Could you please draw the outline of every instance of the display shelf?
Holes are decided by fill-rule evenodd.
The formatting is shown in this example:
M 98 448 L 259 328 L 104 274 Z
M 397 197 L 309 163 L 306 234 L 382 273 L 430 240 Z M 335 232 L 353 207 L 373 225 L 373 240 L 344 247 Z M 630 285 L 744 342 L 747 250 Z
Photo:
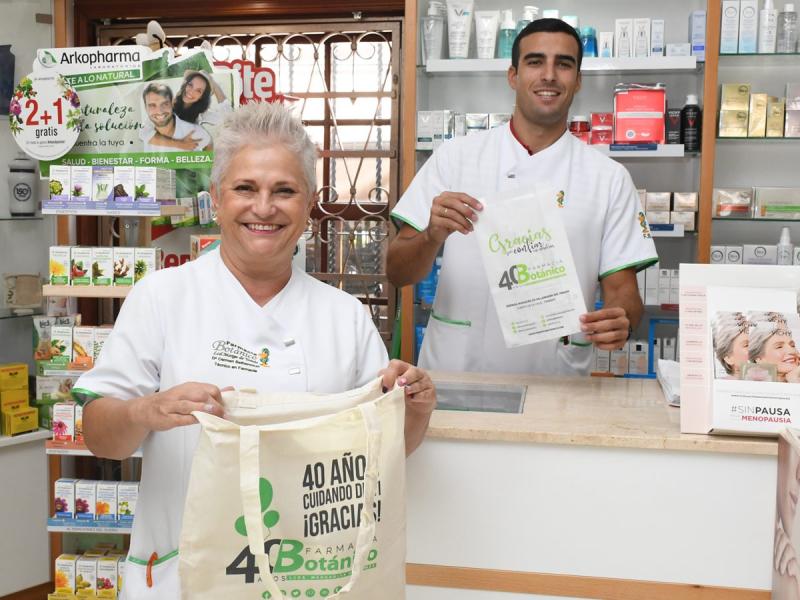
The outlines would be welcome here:
M 15 314 L 14 309 L 4 308 L 0 308 L 0 320 L 7 319 L 16 319 L 34 316 L 43 314 L 41 307 L 36 309 L 32 309 L 31 308 L 32 312 L 27 312 L 23 314 Z M 25 309 L 16 309 L 19 310 L 27 310 Z
M 652 237 L 684 237 L 685 233 L 684 225 L 680 224 L 650 224 L 650 228 Z
M 717 141 L 743 141 L 756 143 L 765 142 L 781 142 L 785 141 L 790 142 L 800 142 L 800 137 L 721 137 L 717 136 Z
M 28 216 L 24 217 L 0 217 L 0 221 L 39 221 L 43 220 L 43 216 Z
M 0 448 L 12 446 L 40 440 L 45 440 L 52 436 L 52 434 L 49 430 L 39 429 L 39 430 L 27 433 L 24 433 L 13 436 L 0 436 Z
M 800 60 L 800 53 L 775 53 L 771 54 L 719 54 L 719 67 L 745 67 L 747 68 L 756 67 L 761 69 L 773 67 L 780 67 L 784 66 L 797 67 Z
M 95 456 L 86 446 L 83 442 L 65 441 L 57 441 L 50 439 L 45 442 L 46 453 L 50 455 L 85 456 Z M 137 449 L 131 456 L 139 458 L 143 455 L 141 449 Z
M 613 158 L 681 158 L 688 155 L 684 152 L 684 148 L 683 144 L 673 144 L 659 145 L 653 150 L 611 150 L 609 145 L 597 144 L 590 146 L 596 149 L 602 153 Z
M 127 296 L 133 286 L 70 286 L 45 284 L 43 287 L 43 296 L 48 297 L 52 296 L 61 297 L 100 298 L 123 298 Z
M 607 58 L 585 57 L 582 62 L 581 71 L 584 75 L 624 73 L 691 72 L 697 70 L 698 64 L 694 56 L 686 57 L 641 57 Z M 447 59 L 429 60 L 424 68 L 427 73 L 441 73 L 482 74 L 492 72 L 505 73 L 510 65 L 510 59 L 503 58 L 481 59 Z
M 69 519 L 51 517 L 47 519 L 47 529 L 49 532 L 72 533 L 131 534 L 133 523 L 128 521 L 100 521 Z
M 788 224 L 796 223 L 800 222 L 800 220 L 778 218 L 764 217 L 735 218 L 729 217 L 715 217 L 711 220 L 722 222 L 780 222 Z
M 182 216 L 189 207 L 177 205 L 161 205 L 154 203 L 134 203 L 126 204 L 118 203 L 112 207 L 107 203 L 100 203 L 102 207 L 81 206 L 77 207 L 68 207 L 63 203 L 51 203 L 43 201 L 42 214 L 47 215 L 105 216 L 155 217 L 162 216 Z

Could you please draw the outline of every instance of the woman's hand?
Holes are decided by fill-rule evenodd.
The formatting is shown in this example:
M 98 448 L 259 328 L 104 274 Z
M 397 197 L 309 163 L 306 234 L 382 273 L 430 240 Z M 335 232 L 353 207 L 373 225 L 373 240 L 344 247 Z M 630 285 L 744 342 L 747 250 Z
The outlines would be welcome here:
M 131 418 L 134 424 L 150 431 L 165 431 L 176 427 L 195 424 L 198 420 L 190 414 L 194 411 L 201 411 L 221 417 L 224 413 L 221 396 L 221 390 L 214 385 L 194 382 L 188 382 L 157 393 L 130 401 Z
M 427 372 L 402 361 L 393 360 L 381 371 L 383 387 L 388 390 L 396 384 L 404 388 L 406 412 L 405 417 L 405 433 L 406 455 L 410 454 L 423 440 L 431 415 L 436 405 L 436 393 L 434 385 Z

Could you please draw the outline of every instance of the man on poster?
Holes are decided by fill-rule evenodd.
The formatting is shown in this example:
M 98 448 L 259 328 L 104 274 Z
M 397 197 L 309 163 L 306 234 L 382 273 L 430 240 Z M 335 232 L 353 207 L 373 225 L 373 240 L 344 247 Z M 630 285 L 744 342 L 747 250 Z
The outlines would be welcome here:
M 156 83 L 150 83 L 145 88 L 142 95 L 148 117 L 155 129 L 156 133 L 166 138 L 185 143 L 185 147 L 159 145 L 152 143 L 153 139 L 144 141 L 144 152 L 202 151 L 211 149 L 211 136 L 200 126 L 184 121 L 174 114 L 172 90 L 166 84 Z

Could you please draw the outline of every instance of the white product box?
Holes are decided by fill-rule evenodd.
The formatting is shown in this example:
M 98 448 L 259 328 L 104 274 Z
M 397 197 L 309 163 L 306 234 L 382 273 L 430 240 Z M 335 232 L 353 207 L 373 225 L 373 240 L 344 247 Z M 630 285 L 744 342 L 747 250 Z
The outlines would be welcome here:
M 598 32 L 598 56 L 601 58 L 612 58 L 614 55 L 614 32 Z
M 489 113 L 489 129 L 503 125 L 511 120 L 511 113 Z
M 70 196 L 72 201 L 80 201 L 87 202 L 92 200 L 93 167 L 89 166 L 83 166 L 73 166 L 70 168 L 71 176 L 71 185 Z
M 55 201 L 66 201 L 70 200 L 71 194 L 71 171 L 69 166 L 61 165 L 51 165 L 49 171 L 49 199 Z
M 94 166 L 92 169 L 92 191 L 91 195 L 92 201 L 99 202 L 105 202 L 113 199 L 114 167 L 108 166 Z
M 722 0 L 721 17 L 720 54 L 736 54 L 738 50 L 739 26 L 739 0 Z
M 75 489 L 76 479 L 66 478 L 59 478 L 54 485 L 54 516 L 58 518 L 65 518 L 70 519 L 74 518 L 75 512 Z
M 647 206 L 646 197 L 647 192 L 646 189 L 637 189 L 637 192 L 642 210 L 646 210 Z
M 615 19 L 615 29 L 614 38 L 615 42 L 614 57 L 629 57 L 633 56 L 633 19 Z
M 796 265 L 800 265 L 800 246 L 795 246 L 793 254 L 793 264 Z
M 80 247 L 76 246 L 71 248 L 70 257 L 70 278 L 72 286 L 92 286 L 92 273 L 91 269 L 92 257 L 92 247 Z
M 646 217 L 648 224 L 670 224 L 670 210 L 646 210 Z
M 690 13 L 689 18 L 689 39 L 691 46 L 691 54 L 696 57 L 698 62 L 705 62 L 705 44 L 706 22 L 706 10 L 695 10 Z
M 117 493 L 118 483 L 115 481 L 98 481 L 96 491 L 96 516 L 97 520 L 117 520 L 117 515 L 118 502 Z
M 134 200 L 135 192 L 135 181 L 136 183 L 135 167 L 129 166 L 114 166 L 113 185 L 114 185 L 113 194 L 113 200 L 120 202 L 128 202 Z
M 80 556 L 76 563 L 76 588 L 78 592 L 82 597 L 87 596 L 94 598 L 96 595 L 97 571 L 97 557 L 92 557 Z
M 136 247 L 134 253 L 134 283 L 138 282 L 146 275 L 160 268 L 162 259 L 160 248 L 140 248 Z
M 629 374 L 635 374 L 644 375 L 648 373 L 648 352 L 649 354 L 648 342 L 644 340 L 631 340 L 630 344 L 628 370 Z
M 623 348 L 618 350 L 614 350 L 610 352 L 610 364 L 611 372 L 616 375 L 623 375 L 627 373 L 629 362 L 629 356 L 630 342 L 626 342 Z
M 663 359 L 668 360 L 677 360 L 676 348 L 677 348 L 676 338 L 664 338 L 662 346 L 662 355 Z
M 666 56 L 670 57 L 687 56 L 691 55 L 691 43 L 666 43 Z
M 743 264 L 768 264 L 773 265 L 777 264 L 777 249 L 776 245 L 749 245 L 745 244 L 743 248 L 742 256 L 743 260 Z
M 134 259 L 135 253 L 133 247 L 114 247 L 113 251 L 114 261 L 114 285 L 132 285 L 134 278 Z
M 417 116 L 416 147 L 417 150 L 433 150 L 433 139 L 434 135 L 433 128 L 433 111 L 418 111 Z
M 738 245 L 731 246 L 726 246 L 726 253 L 725 264 L 742 264 L 743 256 L 743 250 L 742 246 Z
M 671 192 L 646 192 L 646 210 L 661 211 L 670 211 L 670 202 Z
M 80 520 L 94 520 L 95 518 L 97 481 L 89 480 L 78 480 L 75 485 L 76 518 Z
M 633 56 L 638 57 L 648 57 L 650 54 L 650 43 L 651 23 L 649 18 L 634 18 L 633 30 L 634 34 L 633 41 Z
M 610 372 L 610 351 L 597 349 L 595 346 L 595 366 L 594 371 L 600 373 L 606 373 Z
M 685 232 L 695 231 L 695 212 L 686 212 L 672 211 L 670 214 L 670 222 L 673 224 L 683 224 Z
M 466 115 L 463 113 L 455 113 L 454 118 L 454 137 L 462 137 L 466 135 Z
M 98 583 L 97 598 L 107 598 L 116 599 L 118 596 L 118 564 L 120 561 L 120 556 L 104 556 L 97 559 L 97 579 Z
M 671 269 L 659 269 L 659 276 L 658 299 L 658 304 L 670 304 L 670 287 Z
M 759 0 L 741 0 L 739 8 L 738 50 L 738 53 L 745 54 L 756 53 L 757 48 Z
M 726 246 L 714 246 L 713 244 L 710 248 L 710 264 L 725 264 Z
M 73 441 L 75 428 L 74 417 L 74 403 L 70 402 L 56 403 L 53 407 L 53 412 L 52 416 L 53 424 L 53 440 L 58 441 Z
M 693 212 L 698 210 L 698 196 L 697 192 L 675 192 L 673 195 L 673 210 L 679 212 Z
M 72 360 L 73 326 L 54 325 L 51 329 L 51 346 L 50 350 L 51 354 L 51 361 L 62 363 L 65 365 Z
M 68 554 L 60 554 L 55 562 L 55 577 L 56 585 L 55 590 L 56 594 L 62 594 L 73 595 L 76 590 L 76 564 L 79 556 Z
M 466 113 L 465 116 L 466 130 L 466 134 L 469 135 L 489 128 L 489 113 Z
M 118 506 L 117 513 L 119 521 L 132 521 L 135 515 L 136 506 L 138 498 L 139 482 L 119 482 L 117 488 Z
M 111 286 L 113 283 L 113 248 L 109 247 L 94 247 L 92 250 L 92 257 L 91 262 L 92 284 L 95 286 Z
M 655 369 L 658 359 L 662 358 L 661 350 L 662 348 L 662 342 L 660 338 L 653 338 L 653 359 L 654 363 L 653 364 Z
M 636 273 L 637 282 L 637 286 L 641 300 L 644 304 L 645 298 L 645 270 L 641 270 Z
M 176 199 L 176 192 L 174 182 L 170 174 L 170 170 L 156 167 L 135 167 L 135 199 L 140 202 L 172 201 Z
M 660 273 L 657 263 L 645 269 L 645 305 L 652 306 L 658 305 L 658 293 Z
M 96 361 L 105 343 L 112 331 L 112 327 L 98 327 L 95 332 L 94 344 L 93 357 L 95 361 Z
M 679 290 L 679 269 L 671 269 L 670 272 L 670 282 L 669 286 L 671 290 L 672 289 Z
M 70 262 L 71 254 L 71 246 L 51 246 L 49 249 L 49 282 L 53 285 L 70 285 L 70 280 L 71 266 Z
M 650 53 L 651 56 L 663 56 L 665 48 L 665 21 L 662 19 L 652 19 L 651 24 L 651 30 Z

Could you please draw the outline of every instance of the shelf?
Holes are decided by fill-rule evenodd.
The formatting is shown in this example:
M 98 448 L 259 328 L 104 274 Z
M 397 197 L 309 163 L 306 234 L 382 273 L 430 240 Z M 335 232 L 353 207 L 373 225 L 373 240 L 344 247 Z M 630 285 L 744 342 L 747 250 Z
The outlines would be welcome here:
M 51 431 L 43 429 L 39 429 L 39 430 L 27 433 L 20 434 L 13 436 L 0 436 L 0 448 L 7 447 L 41 440 L 45 440 L 53 436 Z
M 680 224 L 649 224 L 652 237 L 662 237 L 681 238 L 685 236 L 684 225 Z
M 725 67 L 765 68 L 786 66 L 795 68 L 800 65 L 800 53 L 776 53 L 772 54 L 719 54 L 719 67 Z
M 43 203 L 42 214 L 47 215 L 105 216 L 153 217 L 166 216 L 183 216 L 189 207 L 177 205 L 167 205 L 155 203 L 140 203 L 136 202 L 126 203 L 101 202 L 90 205 L 85 203 L 75 206 L 69 206 L 69 203 L 45 200 Z
M 796 142 L 800 141 L 800 137 L 716 137 L 717 141 L 743 141 L 756 143 L 765 142 L 782 142 L 786 141 L 791 142 Z
M 43 220 L 43 216 L 34 216 L 32 217 L 29 216 L 25 217 L 0 217 L 0 221 L 39 221 Z
M 590 146 L 596 149 L 602 153 L 613 158 L 679 158 L 692 155 L 685 153 L 683 144 L 674 144 L 658 145 L 655 150 L 619 150 L 611 151 L 609 145 L 595 144 Z
M 742 218 L 720 217 L 712 217 L 712 221 L 740 222 L 763 222 L 774 223 L 778 222 L 787 224 L 787 225 L 800 222 L 800 220 L 792 219 L 787 219 L 766 217 L 762 217 L 754 218 L 756 217 Z
M 98 298 L 125 298 L 128 294 L 133 286 L 69 286 L 45 284 L 43 287 L 43 296 L 48 297 L 52 296 L 61 297 Z
M 45 442 L 46 454 L 50 455 L 75 456 L 94 456 L 92 452 L 87 448 L 83 442 L 55 441 L 50 439 Z M 131 456 L 139 458 L 143 455 L 140 448 Z
M 47 521 L 47 529 L 49 532 L 72 533 L 130 534 L 132 530 L 132 522 L 126 521 L 101 521 L 68 519 L 50 517 Z
M 586 75 L 597 75 L 621 73 L 692 72 L 697 71 L 698 65 L 695 56 L 681 57 L 654 57 L 603 58 L 589 57 L 583 58 L 581 72 Z M 489 72 L 506 73 L 510 65 L 510 59 L 497 58 L 491 59 L 475 59 L 449 59 L 429 60 L 425 68 L 426 73 L 472 73 L 476 74 Z
M 17 310 L 29 310 L 33 311 L 22 314 L 15 314 L 14 309 L 4 308 L 0 308 L 0 320 L 7 319 L 17 319 L 39 315 L 43 314 L 41 307 L 33 309 L 15 309 Z

